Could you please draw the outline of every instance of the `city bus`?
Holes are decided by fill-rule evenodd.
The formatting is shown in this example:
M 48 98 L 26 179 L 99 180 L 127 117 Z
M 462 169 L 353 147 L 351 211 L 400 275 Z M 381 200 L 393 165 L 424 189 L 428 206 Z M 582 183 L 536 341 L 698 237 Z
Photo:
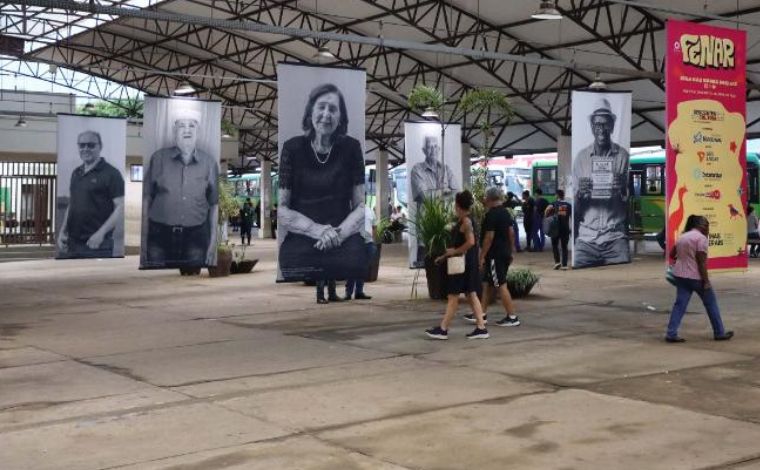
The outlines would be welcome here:
M 645 233 L 659 232 L 665 226 L 665 155 L 661 153 L 650 155 L 635 155 L 630 157 L 629 182 L 631 225 L 631 230 L 639 230 Z M 547 199 L 553 201 L 555 197 L 557 186 L 557 158 L 534 161 L 533 166 L 533 190 L 540 188 Z M 757 154 L 753 153 L 747 155 L 748 197 L 748 203 L 755 207 L 755 211 L 760 210 L 760 200 L 758 174 L 760 159 Z

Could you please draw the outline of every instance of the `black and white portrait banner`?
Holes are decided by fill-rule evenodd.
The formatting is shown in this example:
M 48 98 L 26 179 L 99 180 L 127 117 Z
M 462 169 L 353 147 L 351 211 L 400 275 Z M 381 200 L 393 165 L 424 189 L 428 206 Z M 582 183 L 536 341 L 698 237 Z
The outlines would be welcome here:
M 147 97 L 145 101 L 143 134 L 144 138 L 144 162 L 141 252 L 140 269 L 183 268 L 195 268 L 216 265 L 219 163 L 221 150 L 221 103 L 217 101 L 204 101 L 192 99 Z
M 366 74 L 364 70 L 312 66 L 281 63 L 278 67 L 278 141 L 279 147 L 278 268 L 277 281 L 363 279 L 367 272 L 369 260 L 369 246 L 365 235 L 364 152 Z
M 632 97 L 630 92 L 620 92 L 572 91 L 572 161 L 571 190 L 572 204 L 573 268 L 580 268 L 625 263 L 631 261 L 628 238 L 628 215 L 629 193 L 628 182 Z
M 454 195 L 463 188 L 461 137 L 461 125 L 444 123 L 443 127 L 440 122 L 405 122 L 405 157 L 407 168 L 407 190 L 409 204 L 408 209 L 409 219 L 415 221 L 425 198 L 442 197 L 453 200 Z M 409 264 L 412 269 L 424 266 L 425 249 L 416 236 L 415 224 L 411 223 L 409 229 Z
M 125 189 L 124 177 L 126 148 L 126 119 L 59 114 L 57 124 L 57 178 L 56 259 L 124 257 L 124 223 Z

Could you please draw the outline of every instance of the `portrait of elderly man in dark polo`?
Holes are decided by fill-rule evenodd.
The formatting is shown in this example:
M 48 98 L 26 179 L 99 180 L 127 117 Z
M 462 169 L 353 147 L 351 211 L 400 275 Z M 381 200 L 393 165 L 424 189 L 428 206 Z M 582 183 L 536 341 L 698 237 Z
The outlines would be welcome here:
M 199 267 L 215 264 L 216 248 L 215 242 L 216 212 L 218 201 L 218 164 L 216 160 L 197 147 L 198 132 L 201 121 L 200 111 L 185 107 L 175 107 L 169 111 L 173 125 L 172 129 L 175 145 L 157 151 L 152 155 L 143 182 L 143 203 L 147 205 L 148 224 L 146 257 L 143 267 L 149 268 L 172 267 Z
M 103 145 L 101 135 L 97 132 L 88 130 L 79 134 L 77 140 L 78 153 L 83 163 L 74 170 L 71 176 L 69 194 L 69 203 L 66 209 L 57 241 L 59 258 L 93 258 L 123 256 L 123 245 L 115 246 L 114 233 L 123 233 L 124 213 L 124 182 L 121 172 L 107 162 L 101 155 Z
M 341 91 L 334 84 L 325 84 L 316 87 L 310 92 L 301 122 L 303 134 L 286 140 L 281 151 L 279 177 L 278 235 L 281 241 L 278 260 L 282 281 L 313 280 L 336 280 L 364 278 L 368 268 L 368 260 L 361 231 L 364 226 L 364 163 L 362 146 L 359 141 L 347 135 L 348 123 L 347 107 Z
M 613 112 L 609 100 L 601 97 L 596 103 L 590 116 L 589 122 L 593 136 L 593 143 L 580 151 L 573 161 L 573 178 L 575 186 L 575 212 L 574 267 L 586 267 L 629 262 L 630 258 L 627 234 L 628 192 L 627 176 L 629 161 L 629 152 L 611 140 L 617 117 Z

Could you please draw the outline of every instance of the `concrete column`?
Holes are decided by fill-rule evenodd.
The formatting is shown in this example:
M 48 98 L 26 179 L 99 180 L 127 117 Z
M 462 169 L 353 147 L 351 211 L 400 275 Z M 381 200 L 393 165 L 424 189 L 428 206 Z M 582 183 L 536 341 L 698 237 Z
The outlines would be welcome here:
M 571 186 L 572 155 L 571 142 L 571 136 L 567 135 L 559 135 L 557 142 L 558 161 L 557 180 L 557 189 L 564 189 L 566 195 L 566 199 L 571 199 L 573 194 Z
M 470 161 L 471 153 L 471 147 L 469 142 L 461 142 L 461 159 L 463 183 L 463 188 L 471 188 L 471 182 L 470 169 L 471 165 Z
M 266 160 L 261 162 L 260 195 L 261 195 L 260 204 L 261 209 L 259 225 L 259 238 L 271 238 L 271 231 L 272 223 L 270 217 L 270 210 L 272 206 L 272 202 L 271 198 L 272 192 L 271 162 Z
M 391 216 L 388 212 L 388 200 L 390 196 L 390 186 L 388 166 L 388 150 L 378 150 L 376 154 L 376 174 L 375 191 L 376 195 L 375 214 L 378 220 L 383 217 L 387 218 Z

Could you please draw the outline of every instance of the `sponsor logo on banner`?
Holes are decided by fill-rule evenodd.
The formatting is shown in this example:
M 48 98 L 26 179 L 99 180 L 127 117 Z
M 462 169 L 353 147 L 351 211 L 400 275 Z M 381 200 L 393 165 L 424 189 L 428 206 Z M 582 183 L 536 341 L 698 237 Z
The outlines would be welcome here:
M 692 111 L 692 120 L 696 122 L 700 122 L 704 123 L 709 122 L 720 122 L 724 121 L 724 113 L 713 110 L 708 110 L 696 109 Z
M 722 138 L 718 135 L 709 135 L 705 134 L 700 131 L 693 135 L 693 143 L 697 144 L 700 143 L 722 143 Z

